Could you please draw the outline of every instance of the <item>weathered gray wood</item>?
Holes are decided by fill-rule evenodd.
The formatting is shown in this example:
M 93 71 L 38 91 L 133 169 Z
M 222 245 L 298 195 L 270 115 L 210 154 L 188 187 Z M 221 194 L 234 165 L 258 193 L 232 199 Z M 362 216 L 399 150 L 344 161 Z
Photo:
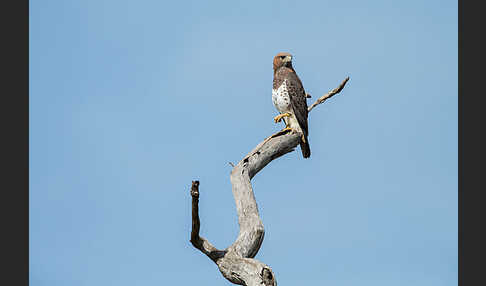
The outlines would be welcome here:
M 338 87 L 334 89 L 322 96 L 314 103 L 310 106 L 308 108 L 308 112 L 309 112 L 316 106 L 322 103 L 326 100 L 330 98 L 341 91 L 342 90 L 349 79 L 349 77 L 347 77 Z
M 260 143 L 233 168 L 230 177 L 237 212 L 240 231 L 236 241 L 224 251 L 216 248 L 206 239 L 199 236 L 200 224 L 198 212 L 199 190 L 199 181 L 193 181 L 191 189 L 192 203 L 192 221 L 191 244 L 205 254 L 216 263 L 220 271 L 225 278 L 234 284 L 252 286 L 276 286 L 277 282 L 274 273 L 270 267 L 254 258 L 259 250 L 264 238 L 264 227 L 259 215 L 258 208 L 254 195 L 251 183 L 251 179 L 270 162 L 281 156 L 293 151 L 300 142 L 302 133 L 277 132 Z M 309 112 L 317 105 L 341 91 L 349 78 L 346 78 L 339 87 L 324 95 L 308 108 Z

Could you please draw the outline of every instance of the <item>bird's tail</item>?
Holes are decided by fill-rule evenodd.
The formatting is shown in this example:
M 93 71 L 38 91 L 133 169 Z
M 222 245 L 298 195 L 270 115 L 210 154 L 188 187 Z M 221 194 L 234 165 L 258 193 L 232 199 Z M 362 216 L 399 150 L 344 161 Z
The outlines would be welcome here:
M 304 158 L 309 158 L 311 153 L 309 143 L 307 139 L 307 137 L 305 137 L 305 142 L 301 141 L 300 143 L 301 151 L 302 149 L 302 154 Z

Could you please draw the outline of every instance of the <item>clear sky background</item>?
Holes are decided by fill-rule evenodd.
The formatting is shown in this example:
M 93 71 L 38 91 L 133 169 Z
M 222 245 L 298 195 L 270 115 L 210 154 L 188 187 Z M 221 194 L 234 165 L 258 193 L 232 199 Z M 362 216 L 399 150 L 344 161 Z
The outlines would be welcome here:
M 294 55 L 294 66 L 313 101 L 349 76 L 350 80 L 342 92 L 312 111 L 309 117 L 311 159 L 303 160 L 299 149 L 269 164 L 252 181 L 266 234 L 257 258 L 273 268 L 279 285 L 390 286 L 457 286 L 457 138 L 457 1 L 198 1 L 30 0 L 30 281 L 32 286 L 230 285 L 209 259 L 190 245 L 191 213 L 190 180 L 200 179 L 201 234 L 222 249 L 233 243 L 239 231 L 229 176 L 232 162 L 236 163 L 263 139 L 284 126 L 272 121 L 277 113 L 271 101 L 272 59 L 277 52 L 288 51 Z

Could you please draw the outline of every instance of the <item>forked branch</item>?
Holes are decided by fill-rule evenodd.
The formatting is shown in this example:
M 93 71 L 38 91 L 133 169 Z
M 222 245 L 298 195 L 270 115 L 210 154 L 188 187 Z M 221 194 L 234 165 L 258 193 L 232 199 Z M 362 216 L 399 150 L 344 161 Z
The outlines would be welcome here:
M 235 284 L 250 286 L 276 286 L 277 284 L 273 271 L 269 266 L 255 259 L 264 238 L 264 227 L 259 215 L 257 206 L 250 180 L 270 162 L 283 155 L 293 151 L 300 144 L 301 134 L 297 133 L 277 132 L 260 143 L 237 164 L 233 167 L 230 178 L 237 211 L 240 232 L 235 242 L 225 250 L 218 250 L 207 240 L 199 236 L 200 222 L 198 213 L 199 191 L 199 181 L 193 181 L 191 186 L 192 206 L 192 221 L 191 244 L 205 254 L 216 263 L 223 276 L 231 282 Z M 349 77 L 342 82 L 340 86 L 324 95 L 308 108 L 309 113 L 315 107 L 342 90 L 349 79 Z

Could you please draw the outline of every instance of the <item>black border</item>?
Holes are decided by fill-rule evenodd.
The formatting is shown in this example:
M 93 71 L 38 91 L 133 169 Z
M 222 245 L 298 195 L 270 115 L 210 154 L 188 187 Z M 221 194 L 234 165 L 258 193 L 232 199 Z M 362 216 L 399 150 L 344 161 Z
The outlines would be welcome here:
M 486 105 L 481 103 L 485 97 L 484 90 L 480 85 L 484 83 L 484 67 L 482 56 L 485 50 L 483 42 L 484 38 L 484 10 L 479 5 L 475 7 L 465 1 L 458 1 L 458 8 L 458 188 L 458 282 L 460 286 L 471 285 L 486 285 L 484 274 L 484 259 L 482 246 L 486 243 L 486 238 L 484 234 L 485 222 L 483 211 L 486 207 L 486 201 L 480 197 L 486 191 L 483 172 L 485 141 L 483 136 L 485 132 L 484 117 Z
M 2 78 L 2 94 L 1 101 L 2 111 L 0 116 L 2 124 L 1 138 L 3 158 L 2 162 L 3 168 L 1 179 L 2 183 L 1 196 L 2 207 L 0 212 L 3 220 L 1 233 L 2 241 L 2 260 L 3 264 L 0 282 L 5 285 L 29 285 L 29 241 L 28 236 L 29 224 L 29 168 L 29 42 L 29 1 L 25 0 L 5 1 L 2 6 L 2 16 L 0 21 L 3 31 L 1 40 L 2 52 L 2 68 L 4 72 Z

